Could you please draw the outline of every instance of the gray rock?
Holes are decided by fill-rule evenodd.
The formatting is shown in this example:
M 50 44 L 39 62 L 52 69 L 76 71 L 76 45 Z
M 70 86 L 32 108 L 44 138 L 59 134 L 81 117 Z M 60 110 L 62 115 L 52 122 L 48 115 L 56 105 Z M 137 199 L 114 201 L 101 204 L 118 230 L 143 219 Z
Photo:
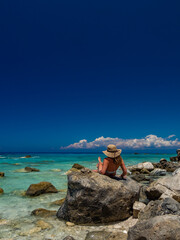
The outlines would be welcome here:
M 141 202 L 135 201 L 135 202 L 133 206 L 133 216 L 134 218 L 138 218 L 139 212 L 143 210 L 146 206 L 145 204 Z
M 180 216 L 174 215 L 164 215 L 162 216 L 158 216 L 145 220 L 139 221 L 131 228 L 130 228 L 128 232 L 128 236 L 127 240 L 176 240 L 180 239 Z
M 145 174 L 136 174 L 134 175 L 133 175 L 130 177 L 134 180 L 138 182 L 146 180 L 146 178 Z
M 153 217 L 158 216 L 169 214 L 175 215 L 179 215 L 180 217 L 180 203 L 171 198 L 166 198 L 162 200 L 158 200 L 149 202 L 147 206 L 145 206 L 145 208 L 140 211 L 139 215 L 139 219 L 142 220 L 146 220 Z
M 180 174 L 180 167 L 176 169 L 172 174 L 173 176 L 177 174 Z
M 36 196 L 47 193 L 56 193 L 59 191 L 49 182 L 42 182 L 35 184 L 31 184 L 27 190 L 26 193 L 27 196 Z
M 132 215 L 132 209 L 133 203 L 139 199 L 139 192 L 140 188 L 139 184 L 134 181 L 127 176 L 127 180 L 123 180 L 119 178 L 113 179 L 107 176 L 103 175 L 93 172 L 88 169 L 83 169 L 76 171 L 69 171 L 68 178 L 68 190 L 65 202 L 62 205 L 59 209 L 57 213 L 57 217 L 77 224 L 94 223 L 103 223 L 112 222 L 120 220 L 124 220 Z
M 146 194 L 148 198 L 148 199 L 152 200 L 156 200 L 164 193 L 165 193 L 179 202 L 180 202 L 180 173 L 178 173 L 172 176 L 168 176 L 160 178 L 152 183 L 150 185 L 146 190 Z
M 130 166 L 127 168 L 131 171 L 139 171 L 143 169 L 146 169 L 150 171 L 154 169 L 154 167 L 152 163 L 150 162 L 143 162 L 145 163 L 140 163 L 136 165 Z
M 152 176 L 165 176 L 166 174 L 166 170 L 164 169 L 156 168 L 149 174 Z

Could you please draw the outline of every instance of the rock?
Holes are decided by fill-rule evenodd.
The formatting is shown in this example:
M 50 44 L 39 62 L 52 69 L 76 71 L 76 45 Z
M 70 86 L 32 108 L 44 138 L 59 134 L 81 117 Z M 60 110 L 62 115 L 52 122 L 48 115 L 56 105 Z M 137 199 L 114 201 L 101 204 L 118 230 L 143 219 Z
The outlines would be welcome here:
M 144 174 L 135 174 L 137 175 L 133 175 L 130 177 L 134 180 L 138 182 L 146 180 L 146 178 Z
M 126 234 L 122 232 L 115 232 L 99 231 L 92 231 L 94 232 L 89 232 L 86 236 L 85 240 L 127 240 L 127 234 Z
M 3 194 L 4 192 L 4 191 L 1 187 L 0 189 L 0 194 Z
M 139 201 L 145 204 L 147 204 L 149 201 L 145 192 L 146 192 L 147 186 L 143 185 L 140 187 L 140 190 Z
M 151 172 L 146 169 L 144 167 L 140 172 L 140 173 L 145 174 L 149 174 Z
M 141 202 L 135 201 L 135 203 L 133 205 L 133 216 L 134 218 L 138 218 L 139 212 L 143 210 L 146 206 L 145 204 Z
M 56 172 L 61 172 L 61 169 L 51 169 L 51 171 Z
M 65 200 L 65 198 L 62 199 L 54 201 L 51 203 L 49 204 L 52 205 L 56 205 L 61 206 Z
M 41 228 L 39 227 L 35 227 L 25 232 L 21 232 L 20 235 L 21 236 L 27 236 L 31 235 L 35 233 L 37 233 L 41 231 Z
M 51 217 L 56 215 L 56 211 L 44 209 L 42 208 L 38 208 L 40 209 L 36 209 L 31 212 L 31 215 L 42 217 Z
M 168 162 L 166 159 L 162 158 L 161 160 L 160 158 L 160 163 L 163 164 Z
M 140 211 L 139 215 L 139 219 L 142 220 L 146 220 L 153 217 L 158 216 L 160 216 L 168 214 L 175 215 L 179 215 L 180 217 L 180 203 L 171 198 L 166 198 L 162 200 L 150 201 L 146 207 Z
M 71 222 L 66 222 L 66 225 L 70 227 L 75 226 L 75 224 Z
M 164 169 L 156 168 L 152 171 L 151 171 L 150 175 L 153 176 L 165 176 L 166 174 L 166 170 Z
M 52 225 L 42 220 L 40 220 L 36 222 L 36 224 L 39 228 L 40 226 L 42 230 L 43 228 L 43 230 L 46 229 L 51 229 L 52 227 Z
M 180 168 L 177 168 L 172 174 L 173 176 L 177 174 L 180 174 Z
M 148 199 L 152 200 L 156 200 L 164 193 L 165 193 L 179 202 L 180 202 L 180 173 L 172 176 L 168 176 L 160 178 L 152 183 L 150 185 L 146 190 L 146 196 L 147 194 Z
M 64 240 L 75 240 L 72 236 L 68 236 L 63 239 Z
M 76 164 L 73 164 L 72 168 L 79 169 L 79 170 L 85 167 L 79 164 L 75 163 Z
M 25 167 L 25 171 L 30 172 L 35 172 L 33 171 L 38 172 L 41 170 L 35 168 L 27 167 Z
M 17 169 L 13 172 L 26 173 L 28 172 L 24 169 L 26 168 L 21 168 L 23 169 Z
M 128 232 L 128 236 L 127 240 L 176 240 L 180 239 L 180 217 L 176 215 L 164 215 L 162 216 L 157 216 L 146 220 L 138 221 L 134 226 L 130 228 Z
M 175 162 L 176 162 L 180 161 L 180 157 L 178 156 L 174 157 L 170 157 L 170 161 Z
M 163 190 L 159 189 L 161 188 L 158 189 L 154 187 L 148 187 L 145 192 L 148 199 L 151 200 L 155 200 L 159 199 L 159 197 L 163 194 Z
M 25 158 L 31 158 L 31 155 L 26 155 Z
M 177 156 L 180 156 L 180 149 L 178 149 L 176 150 Z
M 61 206 L 57 213 L 57 217 L 61 219 L 79 224 L 92 223 L 101 223 L 112 222 L 120 220 L 124 220 L 128 218 L 132 213 L 132 207 L 134 202 L 139 199 L 139 192 L 140 188 L 139 184 L 134 181 L 127 176 L 127 180 L 116 180 L 104 175 L 103 175 L 87 170 L 82 169 L 75 172 L 73 171 L 69 173 L 68 178 L 68 190 L 65 202 Z
M 180 168 L 180 164 L 176 162 L 177 163 L 171 162 L 169 162 L 165 159 L 161 159 L 159 163 L 153 163 L 153 166 L 156 168 L 164 169 L 168 172 L 172 172 L 175 171 L 179 166 Z
M 0 172 L 0 177 L 4 177 L 5 176 L 4 172 Z
M 139 171 L 143 169 L 146 169 L 150 171 L 154 169 L 154 167 L 152 163 L 150 162 L 143 162 L 145 163 L 140 163 L 136 165 L 130 166 L 127 168 L 131 171 Z
M 31 196 L 36 196 L 47 193 L 56 193 L 59 191 L 49 182 L 42 182 L 35 184 L 31 184 L 27 190 L 26 193 L 26 195 Z

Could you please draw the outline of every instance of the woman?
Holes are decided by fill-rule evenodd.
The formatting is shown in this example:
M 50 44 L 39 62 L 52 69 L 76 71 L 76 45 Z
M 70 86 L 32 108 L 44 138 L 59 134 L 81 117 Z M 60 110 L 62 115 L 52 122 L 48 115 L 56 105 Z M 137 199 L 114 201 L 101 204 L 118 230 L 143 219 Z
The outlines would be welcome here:
M 104 159 L 103 163 L 102 164 L 100 156 L 98 159 L 99 163 L 97 165 L 98 170 L 94 170 L 95 172 L 99 172 L 101 174 L 106 175 L 112 177 L 114 177 L 118 168 L 121 167 L 121 168 L 123 172 L 121 175 L 121 177 L 125 179 L 126 178 L 127 170 L 125 166 L 124 162 L 121 156 L 120 155 L 122 150 L 121 149 L 117 149 L 115 145 L 112 144 L 108 145 L 107 150 L 102 152 L 108 157 Z

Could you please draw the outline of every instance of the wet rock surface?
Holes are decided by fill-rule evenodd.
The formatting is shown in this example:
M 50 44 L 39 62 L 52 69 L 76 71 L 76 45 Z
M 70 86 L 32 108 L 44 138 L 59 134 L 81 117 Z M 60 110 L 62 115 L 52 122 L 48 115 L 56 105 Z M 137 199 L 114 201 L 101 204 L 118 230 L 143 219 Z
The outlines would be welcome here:
M 75 171 L 71 171 L 68 175 L 68 190 L 65 202 L 61 206 L 57 213 L 57 217 L 61 219 L 79 224 L 83 224 L 87 223 L 91 224 L 112 222 L 126 219 L 132 215 L 132 209 L 133 203 L 139 199 L 139 192 L 140 188 L 139 184 L 134 181 L 128 177 L 126 181 L 119 178 L 115 179 L 110 178 L 110 177 L 93 172 L 88 169 L 82 168 L 81 170 Z
M 0 177 L 4 177 L 5 176 L 4 172 L 0 172 Z
M 27 196 L 36 196 L 47 193 L 56 193 L 59 191 L 49 182 L 42 182 L 35 184 L 31 184 L 27 190 L 26 193 Z
M 1 187 L 0 189 L 0 194 L 3 194 L 4 192 L 4 191 Z
M 36 209 L 32 211 L 31 215 L 42 217 L 49 217 L 56 216 L 56 211 L 44 209 L 42 208 L 38 208 L 40 209 Z
M 26 167 L 25 166 L 25 171 L 30 172 L 39 172 L 40 170 L 36 168 Z
M 127 240 L 127 234 L 126 234 L 122 232 L 115 232 L 99 231 L 92 231 L 94 232 L 89 232 L 86 237 L 85 240 Z

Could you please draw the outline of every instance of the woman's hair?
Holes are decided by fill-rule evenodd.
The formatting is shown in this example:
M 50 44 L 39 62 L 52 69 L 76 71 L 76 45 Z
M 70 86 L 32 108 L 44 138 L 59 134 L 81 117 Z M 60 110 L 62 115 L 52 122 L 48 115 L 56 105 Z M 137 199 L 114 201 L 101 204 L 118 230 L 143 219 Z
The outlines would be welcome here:
M 118 165 L 120 164 L 121 166 L 122 162 L 122 158 L 123 157 L 119 156 L 115 158 L 113 158 L 113 162 Z

